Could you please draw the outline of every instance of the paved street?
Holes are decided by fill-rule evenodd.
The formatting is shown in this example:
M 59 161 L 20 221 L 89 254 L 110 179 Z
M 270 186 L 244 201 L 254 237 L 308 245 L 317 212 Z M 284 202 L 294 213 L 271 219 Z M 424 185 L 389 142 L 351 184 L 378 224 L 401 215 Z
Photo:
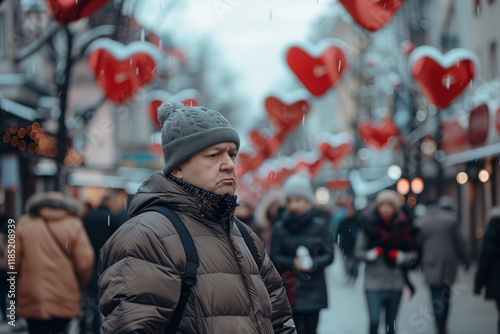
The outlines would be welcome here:
M 361 274 L 353 287 L 345 284 L 345 277 L 343 273 L 343 262 L 337 257 L 336 261 L 328 270 L 330 308 L 321 312 L 318 334 L 360 334 L 367 333 L 368 327 L 368 312 L 366 308 L 362 283 L 363 278 Z M 454 287 L 454 293 L 455 299 L 451 308 L 448 322 L 450 334 L 496 334 L 497 311 L 494 303 L 477 297 L 473 295 L 473 285 L 475 265 L 468 272 L 460 271 L 458 281 Z M 404 294 L 397 320 L 398 334 L 435 334 L 434 323 L 429 291 L 422 281 L 423 277 L 417 272 L 411 273 L 411 279 L 414 283 L 417 291 L 413 298 L 409 299 L 408 294 Z M 379 329 L 379 333 L 383 333 L 382 325 Z
M 362 334 L 367 333 L 368 317 L 362 286 L 362 274 L 353 286 L 345 283 L 346 279 L 343 273 L 343 261 L 337 256 L 334 264 L 328 268 L 327 276 L 329 284 L 329 290 L 330 308 L 321 312 L 318 334 Z M 497 315 L 495 305 L 473 295 L 473 276 L 475 272 L 474 266 L 467 272 L 460 271 L 458 283 L 454 286 L 454 294 L 456 298 L 450 312 L 449 323 L 449 334 L 496 334 L 495 330 Z M 411 300 L 405 295 L 401 304 L 397 322 L 398 326 L 398 334 L 432 334 L 436 333 L 433 328 L 434 324 L 429 293 L 419 273 L 415 272 L 411 274 L 411 279 L 416 284 L 417 293 Z M 0 326 L 0 333 L 14 333 L 13 328 L 2 322 Z M 22 329 L 23 322 L 18 320 L 15 333 L 28 333 Z M 71 330 L 71 334 L 77 332 L 76 328 Z M 382 326 L 379 333 L 383 333 Z

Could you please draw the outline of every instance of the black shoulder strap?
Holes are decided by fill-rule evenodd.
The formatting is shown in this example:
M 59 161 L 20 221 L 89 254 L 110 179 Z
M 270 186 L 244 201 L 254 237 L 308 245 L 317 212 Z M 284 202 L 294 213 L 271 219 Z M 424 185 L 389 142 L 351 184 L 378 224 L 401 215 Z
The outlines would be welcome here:
M 167 334 L 173 334 L 177 333 L 177 330 L 190 294 L 191 287 L 195 285 L 197 276 L 197 268 L 199 265 L 199 260 L 197 251 L 191 236 L 185 225 L 171 209 L 161 206 L 151 206 L 141 212 L 150 211 L 155 211 L 164 215 L 172 224 L 176 230 L 181 240 L 184 250 L 186 258 L 186 265 L 185 276 L 182 283 L 180 298 L 176 308 L 171 318 L 171 320 L 165 332 Z
M 254 244 L 248 232 L 241 222 L 235 217 L 234 222 L 239 230 L 245 242 L 253 257 L 255 262 L 260 269 L 260 265 L 257 252 Z

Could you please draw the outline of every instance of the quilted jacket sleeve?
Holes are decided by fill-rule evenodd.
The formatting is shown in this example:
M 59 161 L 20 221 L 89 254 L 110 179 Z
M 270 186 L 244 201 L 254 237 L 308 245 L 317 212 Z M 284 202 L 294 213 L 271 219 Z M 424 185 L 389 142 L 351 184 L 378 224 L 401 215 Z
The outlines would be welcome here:
M 166 251 L 159 238 L 149 227 L 138 222 L 129 222 L 116 231 L 101 250 L 99 268 L 99 293 L 100 299 L 99 308 L 105 317 L 103 323 L 103 332 L 116 334 L 121 333 L 163 333 L 168 324 L 179 299 L 182 280 L 181 275 Z
M 267 288 L 268 293 L 270 297 L 272 306 L 272 320 L 274 331 L 275 333 L 286 334 L 295 334 L 296 330 L 292 318 L 292 311 L 287 296 L 286 291 L 281 278 L 266 252 L 262 243 L 255 233 L 251 232 L 251 236 L 255 245 L 256 245 L 259 257 L 261 261 L 260 268 L 260 274 Z

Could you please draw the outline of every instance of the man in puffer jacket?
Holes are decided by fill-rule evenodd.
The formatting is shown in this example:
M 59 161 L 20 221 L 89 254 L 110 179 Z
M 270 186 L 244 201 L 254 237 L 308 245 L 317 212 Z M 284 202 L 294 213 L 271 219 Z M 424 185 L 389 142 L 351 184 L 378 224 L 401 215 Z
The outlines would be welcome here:
M 245 226 L 258 255 L 257 264 L 233 220 L 236 205 L 236 188 L 235 161 L 240 141 L 237 133 L 219 112 L 202 107 L 186 107 L 166 102 L 158 109 L 158 117 L 162 126 L 162 145 L 165 161 L 164 172 L 155 174 L 140 187 L 133 200 L 129 211 L 130 219 L 112 236 L 101 250 L 99 270 L 100 308 L 105 317 L 103 324 L 104 333 L 163 333 L 171 321 L 180 297 L 181 287 L 186 268 L 186 261 L 182 243 L 172 223 L 159 212 L 140 212 L 151 206 L 170 207 L 186 226 L 194 242 L 199 258 L 196 283 L 192 288 L 178 328 L 177 333 L 295 333 L 291 311 L 282 281 L 255 233 Z

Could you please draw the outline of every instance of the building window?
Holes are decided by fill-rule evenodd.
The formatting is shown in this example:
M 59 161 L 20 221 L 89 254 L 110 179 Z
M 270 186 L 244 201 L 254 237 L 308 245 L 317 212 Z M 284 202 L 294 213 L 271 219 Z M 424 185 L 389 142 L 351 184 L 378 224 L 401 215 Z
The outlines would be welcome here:
M 474 11 L 475 15 L 479 17 L 481 14 L 481 0 L 475 0 L 474 5 L 475 3 Z
M 490 43 L 489 54 L 490 52 L 489 58 L 490 56 L 490 72 L 491 78 L 496 78 L 497 76 L 497 45 L 496 41 L 494 41 Z

